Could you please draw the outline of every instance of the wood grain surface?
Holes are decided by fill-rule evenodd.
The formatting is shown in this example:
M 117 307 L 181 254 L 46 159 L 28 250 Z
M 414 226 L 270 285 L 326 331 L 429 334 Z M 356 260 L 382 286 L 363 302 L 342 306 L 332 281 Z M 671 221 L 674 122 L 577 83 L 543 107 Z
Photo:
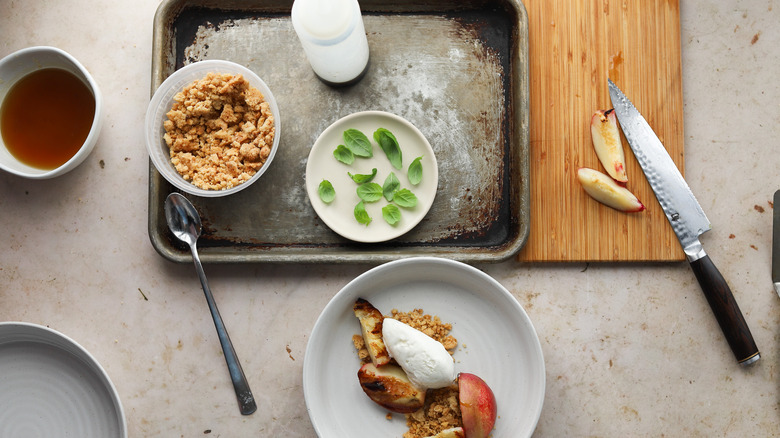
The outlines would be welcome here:
M 648 208 L 642 212 L 629 214 L 616 211 L 600 204 L 589 197 L 577 181 L 576 172 L 579 167 L 588 167 L 604 171 L 593 149 L 589 124 L 594 110 L 611 108 L 606 79 L 611 78 L 631 99 L 662 141 L 679 168 L 684 171 L 684 147 L 679 2 L 660 0 L 637 1 L 581 0 L 524 0 L 529 19 L 531 220 L 529 240 L 518 256 L 519 261 L 684 261 L 684 255 L 677 240 L 627 143 L 623 137 L 627 163 L 628 187 Z

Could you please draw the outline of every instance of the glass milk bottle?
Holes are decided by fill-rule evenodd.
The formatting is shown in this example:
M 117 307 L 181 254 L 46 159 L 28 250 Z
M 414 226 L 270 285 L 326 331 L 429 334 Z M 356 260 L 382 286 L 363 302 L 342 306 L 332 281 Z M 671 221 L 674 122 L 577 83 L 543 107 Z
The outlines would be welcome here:
M 369 49 L 360 9 L 357 0 L 294 0 L 291 17 L 293 25 L 309 62 L 316 75 L 325 83 L 332 86 L 350 85 L 360 80 L 368 67 Z

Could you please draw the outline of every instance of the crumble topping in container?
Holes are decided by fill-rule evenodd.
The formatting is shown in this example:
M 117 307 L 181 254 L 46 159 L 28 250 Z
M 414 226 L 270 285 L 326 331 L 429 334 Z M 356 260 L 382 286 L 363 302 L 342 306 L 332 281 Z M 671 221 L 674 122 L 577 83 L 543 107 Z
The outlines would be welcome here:
M 167 114 L 168 119 L 164 123 L 164 139 L 170 150 L 171 161 L 176 169 L 184 178 L 200 188 L 208 190 L 221 190 L 230 188 L 249 180 L 262 166 L 270 154 L 275 133 L 274 119 L 269 106 L 261 92 L 255 88 L 241 75 L 208 73 L 203 79 L 196 80 L 174 96 L 172 108 Z

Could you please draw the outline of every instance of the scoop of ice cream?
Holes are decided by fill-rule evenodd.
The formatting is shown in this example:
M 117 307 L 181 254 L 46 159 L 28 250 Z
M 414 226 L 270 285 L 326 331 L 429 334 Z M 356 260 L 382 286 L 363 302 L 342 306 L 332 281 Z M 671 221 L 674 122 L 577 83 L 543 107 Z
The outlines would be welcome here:
M 417 386 L 423 388 L 440 388 L 450 385 L 455 379 L 455 373 L 454 360 L 441 343 L 428 336 L 422 332 L 410 326 L 392 318 L 384 318 L 382 332 L 385 345 L 390 354 L 406 373 L 410 381 Z

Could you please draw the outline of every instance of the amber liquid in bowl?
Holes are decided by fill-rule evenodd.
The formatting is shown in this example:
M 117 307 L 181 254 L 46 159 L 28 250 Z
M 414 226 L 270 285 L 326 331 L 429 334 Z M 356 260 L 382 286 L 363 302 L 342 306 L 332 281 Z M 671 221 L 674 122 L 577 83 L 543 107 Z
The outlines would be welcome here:
M 80 79 L 70 72 L 59 68 L 45 68 L 26 75 L 10 88 L 0 108 L 0 130 L 4 144 L 11 154 L 20 161 L 32 167 L 47 170 L 54 169 L 62 165 L 75 155 L 84 143 L 90 131 L 95 113 L 95 99 L 89 88 Z

